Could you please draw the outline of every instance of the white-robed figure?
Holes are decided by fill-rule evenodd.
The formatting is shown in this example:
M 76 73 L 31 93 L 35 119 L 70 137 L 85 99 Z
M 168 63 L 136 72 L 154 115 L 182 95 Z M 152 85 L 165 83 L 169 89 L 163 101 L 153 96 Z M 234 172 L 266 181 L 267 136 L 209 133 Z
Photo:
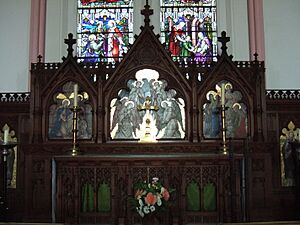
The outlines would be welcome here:
M 133 131 L 132 120 L 132 116 L 134 108 L 135 105 L 133 101 L 128 101 L 128 100 L 124 102 L 121 109 L 118 113 L 117 123 L 118 127 L 115 135 L 114 138 L 120 138 L 118 139 L 129 138 L 133 138 L 134 130 Z
M 176 117 L 176 114 L 173 109 L 172 104 L 170 101 L 163 101 L 162 104 L 161 104 L 164 109 L 163 117 L 161 126 L 164 130 L 162 138 L 180 138 L 181 136 L 179 129 L 178 121 Z
M 166 100 L 162 101 L 161 105 L 164 109 L 163 116 L 160 121 L 161 121 L 161 128 L 163 132 L 162 138 L 182 138 L 182 132 L 184 131 L 182 114 L 179 105 L 180 103 L 173 97 L 176 95 L 176 91 L 172 89 L 167 92 L 168 97 Z

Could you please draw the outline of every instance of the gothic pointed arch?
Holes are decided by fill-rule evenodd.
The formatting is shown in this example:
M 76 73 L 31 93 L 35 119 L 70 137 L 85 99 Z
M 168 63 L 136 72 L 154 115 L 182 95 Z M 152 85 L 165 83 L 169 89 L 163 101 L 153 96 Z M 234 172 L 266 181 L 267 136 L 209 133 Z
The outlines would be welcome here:
M 107 112 L 112 112 L 108 107 L 117 104 L 124 109 L 122 101 L 126 97 L 130 100 L 129 94 L 136 88 L 144 89 L 142 94 L 143 96 L 140 102 L 136 101 L 132 104 L 126 103 L 131 108 L 136 109 L 137 105 L 141 105 L 145 102 L 147 95 L 151 97 L 154 102 L 156 97 L 152 94 L 158 86 L 163 87 L 162 90 L 165 97 L 159 102 L 157 114 L 162 114 L 154 120 L 157 122 L 163 115 L 162 108 L 170 107 L 171 102 L 161 105 L 163 100 L 174 99 L 176 111 L 181 111 L 174 116 L 179 120 L 179 126 L 176 121 L 171 127 L 180 127 L 181 132 L 174 134 L 170 130 L 170 134 L 166 135 L 167 131 L 163 134 L 156 133 L 162 138 L 172 138 L 187 139 L 185 132 L 188 123 L 185 121 L 186 115 L 190 106 L 187 100 L 191 95 L 191 85 L 186 77 L 180 71 L 162 45 L 159 40 L 159 36 L 156 36 L 153 31 L 153 27 L 146 23 L 145 27 L 143 27 L 140 35 L 136 37 L 136 40 L 127 53 L 122 61 L 111 76 L 106 80 L 103 88 L 103 92 L 106 97 L 104 103 Z M 117 123 L 112 113 L 107 114 L 105 121 L 108 133 L 112 131 Z M 135 136 L 135 125 L 132 131 L 126 131 L 130 137 Z M 158 75 L 148 76 L 146 71 L 152 71 Z M 114 138 L 116 134 L 107 135 L 107 140 Z M 119 138 L 126 138 L 124 132 Z M 135 115 L 139 117 L 141 113 L 136 112 Z M 143 71 L 145 75 L 138 75 Z M 159 122 L 161 126 L 165 122 Z M 117 106 L 114 106 L 115 113 Z M 141 118 L 134 120 L 143 120 Z M 165 127 L 165 130 L 170 129 Z

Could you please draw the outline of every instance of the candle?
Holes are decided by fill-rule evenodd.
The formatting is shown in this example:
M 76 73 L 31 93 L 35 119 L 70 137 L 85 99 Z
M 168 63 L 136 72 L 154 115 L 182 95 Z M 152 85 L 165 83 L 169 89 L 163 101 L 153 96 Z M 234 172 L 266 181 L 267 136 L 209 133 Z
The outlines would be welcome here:
M 223 82 L 221 85 L 221 106 L 225 106 L 225 85 Z
M 5 129 L 4 132 L 4 143 L 7 143 L 8 141 L 8 129 Z
M 78 103 L 78 84 L 75 84 L 74 87 L 74 107 L 77 107 Z

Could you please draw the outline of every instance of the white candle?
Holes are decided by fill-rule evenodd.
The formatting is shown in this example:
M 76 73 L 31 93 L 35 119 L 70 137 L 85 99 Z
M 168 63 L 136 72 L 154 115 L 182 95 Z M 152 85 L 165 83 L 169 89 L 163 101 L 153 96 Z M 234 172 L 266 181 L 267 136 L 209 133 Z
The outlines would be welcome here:
M 8 129 L 5 129 L 4 132 L 4 143 L 7 143 L 8 141 Z
M 74 107 L 77 107 L 78 103 L 78 84 L 75 84 L 74 87 Z
M 224 106 L 225 104 L 225 85 L 223 82 L 221 85 L 221 106 Z

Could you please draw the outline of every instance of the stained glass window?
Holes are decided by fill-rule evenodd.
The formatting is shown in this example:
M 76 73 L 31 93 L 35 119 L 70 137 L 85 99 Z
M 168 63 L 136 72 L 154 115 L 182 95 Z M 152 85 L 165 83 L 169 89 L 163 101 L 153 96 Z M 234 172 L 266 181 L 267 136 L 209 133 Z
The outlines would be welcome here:
M 217 60 L 217 36 L 216 13 L 216 0 L 161 0 L 161 39 L 162 43 L 165 43 L 172 56 L 175 61 L 183 60 L 184 61 L 194 61 L 200 63 L 215 61 Z
M 133 13 L 132 0 L 78 0 L 78 15 L 77 38 L 77 55 L 80 61 L 87 62 L 119 62 L 122 58 L 124 53 L 126 53 L 128 49 L 128 45 L 133 42 Z

